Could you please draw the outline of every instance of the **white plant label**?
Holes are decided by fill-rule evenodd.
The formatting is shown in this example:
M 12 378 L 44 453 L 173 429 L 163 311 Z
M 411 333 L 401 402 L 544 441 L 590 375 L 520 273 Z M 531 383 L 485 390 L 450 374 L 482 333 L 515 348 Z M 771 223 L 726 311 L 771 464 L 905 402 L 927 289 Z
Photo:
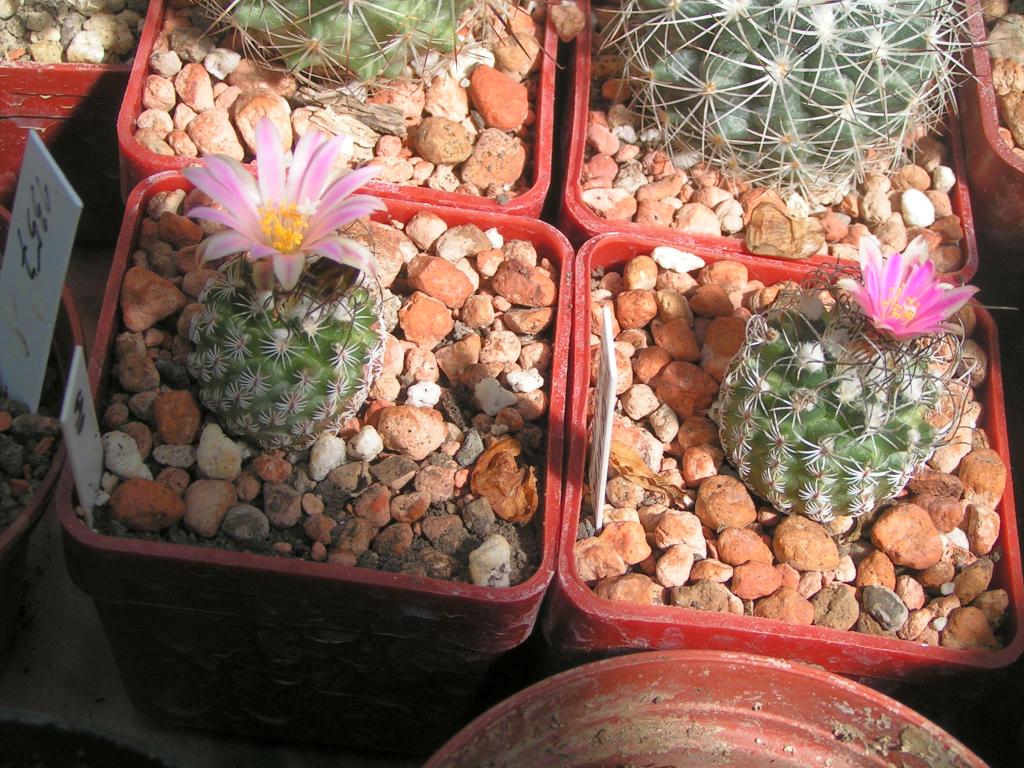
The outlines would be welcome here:
M 83 205 L 35 131 L 29 131 L 18 182 L 0 277 L 0 381 L 10 397 L 23 403 L 34 413 L 38 409 L 55 322 L 76 231 Z
M 608 468 L 610 456 L 612 429 L 617 383 L 617 373 L 613 334 L 611 305 L 607 303 L 603 307 L 601 340 L 598 367 L 598 375 L 591 447 L 589 482 L 595 518 L 596 533 L 602 531 Z
M 88 368 L 82 346 L 76 346 L 73 357 L 60 418 L 67 454 L 70 460 L 80 504 L 91 510 L 97 502 L 103 469 L 103 451 L 94 404 L 88 378 Z

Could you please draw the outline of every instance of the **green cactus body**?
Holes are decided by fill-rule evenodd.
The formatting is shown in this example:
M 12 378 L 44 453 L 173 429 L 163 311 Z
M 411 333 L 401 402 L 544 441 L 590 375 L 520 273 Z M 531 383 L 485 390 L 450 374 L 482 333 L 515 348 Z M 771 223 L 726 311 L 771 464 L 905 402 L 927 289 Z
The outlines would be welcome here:
M 460 17 L 473 4 L 471 0 L 274 0 L 241 0 L 229 3 L 222 0 L 204 0 L 215 18 L 224 17 L 248 39 L 264 49 L 260 51 L 267 61 L 295 71 L 334 76 L 344 73 L 361 80 L 399 76 L 411 61 L 429 52 L 450 53 L 455 49 Z
M 637 98 L 636 108 L 654 121 L 672 143 L 702 148 L 704 156 L 753 182 L 786 190 L 795 189 L 815 199 L 838 197 L 869 170 L 885 171 L 901 160 L 905 148 L 921 128 L 929 130 L 944 116 L 958 74 L 964 72 L 959 56 L 966 44 L 967 13 L 963 1 L 918 0 L 826 2 L 819 0 L 736 0 L 726 3 L 688 2 L 684 0 L 626 0 L 605 40 L 625 58 Z
M 298 306 L 274 305 L 270 294 L 255 289 L 243 260 L 235 260 L 222 267 L 223 279 L 210 284 L 199 299 L 204 308 L 192 320 L 189 337 L 195 348 L 188 358 L 190 373 L 199 381 L 201 403 L 218 416 L 225 430 L 267 448 L 302 449 L 312 444 L 321 432 L 336 427 L 355 412 L 363 402 L 383 356 L 385 334 L 375 285 L 363 282 L 332 303 L 313 308 L 308 300 L 296 299 Z
M 741 479 L 756 493 L 784 513 L 801 514 L 823 523 L 841 516 L 859 517 L 872 511 L 904 488 L 912 472 L 928 459 L 952 426 L 935 427 L 937 406 L 955 403 L 949 386 L 953 367 L 935 364 L 939 341 L 935 336 L 904 343 L 888 342 L 865 330 L 865 319 L 855 310 L 838 304 L 826 312 L 814 293 L 806 291 L 799 298 L 785 294 L 765 313 L 751 318 L 745 340 L 723 380 L 716 409 L 722 446 Z

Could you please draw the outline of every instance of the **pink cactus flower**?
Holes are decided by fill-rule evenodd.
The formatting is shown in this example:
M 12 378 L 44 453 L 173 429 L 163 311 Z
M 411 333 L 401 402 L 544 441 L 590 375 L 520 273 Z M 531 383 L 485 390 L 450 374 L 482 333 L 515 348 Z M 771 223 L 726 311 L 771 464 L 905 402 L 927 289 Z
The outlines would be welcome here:
M 251 262 L 270 259 L 279 284 L 286 292 L 295 288 L 309 257 L 323 257 L 375 275 L 377 266 L 364 245 L 338 235 L 335 231 L 385 206 L 375 197 L 351 194 L 377 174 L 377 167 L 357 169 L 338 179 L 334 162 L 350 141 L 348 137 L 330 137 L 316 131 L 307 132 L 296 145 L 289 166 L 278 132 L 269 118 L 262 118 L 256 128 L 256 158 L 258 181 L 239 162 L 224 156 L 206 157 L 206 166 L 187 168 L 182 172 L 188 180 L 223 208 L 201 207 L 193 209 L 190 214 L 228 227 L 203 241 L 198 254 L 202 261 L 215 260 L 243 252 Z
M 862 237 L 859 246 L 862 281 L 842 280 L 840 284 L 856 301 L 877 330 L 899 340 L 906 340 L 922 335 L 955 329 L 944 322 L 962 307 L 979 289 L 973 286 L 948 288 L 936 280 L 934 266 L 928 258 L 928 248 L 923 236 L 917 236 L 902 253 L 893 253 L 884 259 L 876 242 L 871 237 Z

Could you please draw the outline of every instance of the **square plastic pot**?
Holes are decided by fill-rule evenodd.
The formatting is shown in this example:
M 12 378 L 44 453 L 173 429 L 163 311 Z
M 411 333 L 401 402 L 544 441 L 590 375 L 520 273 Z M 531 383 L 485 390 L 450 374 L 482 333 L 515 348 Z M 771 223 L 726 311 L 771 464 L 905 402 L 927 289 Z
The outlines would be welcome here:
M 86 240 L 113 240 L 120 223 L 120 207 L 116 205 L 119 178 L 117 138 L 113 125 L 129 78 L 130 64 L 63 64 L 9 63 L 0 63 L 0 205 L 8 206 L 12 204 L 28 130 L 36 130 L 85 204 L 88 214 L 82 217 L 78 237 Z
M 1024 273 L 1019 257 L 1020 243 L 1024 233 L 1024 162 L 999 135 L 1000 126 L 996 96 L 992 81 L 992 60 L 986 47 L 987 33 L 983 17 L 978 13 L 971 19 L 971 32 L 978 44 L 970 50 L 969 59 L 972 77 L 959 90 L 960 120 L 972 201 L 976 212 L 976 225 L 984 243 L 992 249 L 986 255 L 1002 269 L 1007 269 L 1019 279 Z
M 551 181 L 555 80 L 558 40 L 551 23 L 548 19 L 544 28 L 535 103 L 531 106 L 535 115 L 533 149 L 528 164 L 532 169 L 531 186 L 502 205 L 488 197 L 438 191 L 424 187 L 406 186 L 385 182 L 372 182 L 368 189 L 373 193 L 395 196 L 415 202 L 539 218 Z M 136 185 L 149 176 L 166 171 L 179 171 L 187 166 L 202 163 L 201 158 L 170 157 L 156 154 L 142 147 L 134 138 L 135 121 L 142 110 L 142 90 L 149 71 L 148 61 L 157 37 L 162 27 L 167 5 L 165 0 L 150 0 L 146 24 L 117 119 L 117 138 L 120 156 L 121 194 L 125 200 Z
M 274 738 L 338 744 L 389 751 L 426 753 L 453 733 L 472 714 L 480 689 L 495 662 L 530 636 L 554 568 L 561 502 L 564 410 L 568 364 L 571 250 L 564 236 L 545 223 L 497 214 L 428 206 L 401 200 L 385 200 L 388 208 L 377 219 L 404 222 L 416 213 L 429 210 L 453 226 L 472 222 L 484 228 L 496 227 L 508 237 L 529 239 L 561 271 L 554 339 L 543 503 L 535 518 L 542 557 L 536 571 L 527 581 L 504 590 L 340 565 L 103 535 L 88 528 L 75 514 L 70 473 L 63 475 L 56 498 L 69 572 L 81 589 L 94 598 L 128 695 L 136 708 L 160 722 Z M 91 385 L 101 403 L 120 320 L 117 299 L 149 198 L 161 191 L 191 188 L 181 175 L 168 172 L 145 181 L 130 196 L 103 303 L 90 370 Z
M 704 649 L 756 653 L 819 666 L 831 672 L 887 683 L 924 682 L 962 673 L 975 673 L 1006 668 L 1024 652 L 1024 589 L 1013 490 L 1009 481 L 1000 506 L 1002 559 L 996 564 L 992 585 L 1009 591 L 1009 645 L 995 652 L 962 651 L 816 626 L 796 626 L 773 620 L 681 608 L 615 602 L 598 597 L 577 574 L 573 553 L 581 511 L 581 495 L 589 440 L 586 417 L 589 370 L 590 304 L 589 275 L 595 266 L 618 271 L 635 255 L 647 254 L 665 242 L 630 234 L 609 234 L 592 239 L 578 252 L 574 286 L 573 375 L 567 429 L 568 455 L 565 502 L 556 572 L 541 624 L 549 647 L 548 665 L 559 669 L 600 658 L 642 650 Z M 989 355 L 989 373 L 978 397 L 984 406 L 981 422 L 994 448 L 1010 467 L 997 336 L 991 314 L 976 304 L 978 322 L 975 337 Z M 729 256 L 747 265 L 751 277 L 769 285 L 788 279 L 801 280 L 809 271 L 774 261 Z M 721 253 L 696 251 L 709 263 L 724 259 Z
M 2 667 L 6 650 L 12 642 L 25 584 L 25 562 L 30 534 L 44 511 L 48 506 L 65 460 L 65 449 L 62 441 L 54 455 L 50 468 L 27 505 L 6 528 L 0 529 L 0 667 Z M 84 344 L 82 328 L 70 292 L 66 287 L 63 292 L 52 341 L 52 352 L 63 383 L 75 346 Z M 0 207 L 0 250 L 6 241 L 10 212 Z
M 583 200 L 580 181 L 585 155 L 587 119 L 590 108 L 592 31 L 588 23 L 577 37 L 571 55 L 572 64 L 570 101 L 569 150 L 565 183 L 561 193 L 558 226 L 577 247 L 590 238 L 606 232 L 623 232 L 643 237 L 657 238 L 690 250 L 698 249 L 702 252 L 724 258 L 741 254 L 752 258 L 779 261 L 783 263 L 813 265 L 836 263 L 836 259 L 828 256 L 816 256 L 797 261 L 780 260 L 765 256 L 756 256 L 747 251 L 743 237 L 733 237 L 690 234 L 668 227 L 653 227 L 625 221 L 611 221 L 595 214 Z M 963 269 L 943 275 L 945 281 L 958 285 L 968 283 L 978 269 L 978 254 L 971 200 L 965 181 L 968 177 L 960 130 L 954 115 L 947 119 L 947 133 L 953 170 L 958 181 L 950 193 L 953 213 L 960 217 L 964 235 L 960 245 L 966 255 Z M 589 14 L 590 0 L 579 0 L 580 9 Z

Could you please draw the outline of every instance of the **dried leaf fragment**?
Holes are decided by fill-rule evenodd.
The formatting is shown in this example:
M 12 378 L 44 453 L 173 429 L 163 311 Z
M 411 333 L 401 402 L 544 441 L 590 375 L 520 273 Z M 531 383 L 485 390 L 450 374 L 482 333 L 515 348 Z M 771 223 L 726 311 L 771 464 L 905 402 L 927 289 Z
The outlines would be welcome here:
M 497 516 L 507 521 L 518 524 L 526 524 L 538 509 L 539 501 L 535 469 L 531 465 L 521 468 L 516 459 L 522 451 L 520 443 L 512 438 L 505 438 L 496 442 L 478 457 L 470 479 L 470 485 L 472 492 L 486 499 Z
M 619 475 L 624 477 L 631 482 L 650 491 L 666 493 L 672 500 L 681 505 L 685 504 L 686 497 L 682 489 L 668 480 L 652 471 L 641 456 L 623 443 L 613 441 L 611 446 L 610 459 L 610 466 Z
M 746 232 L 746 246 L 753 254 L 790 259 L 805 259 L 817 253 L 825 243 L 822 227 L 819 221 L 813 217 L 805 218 L 795 218 L 771 202 L 763 202 L 756 207 L 752 213 Z

